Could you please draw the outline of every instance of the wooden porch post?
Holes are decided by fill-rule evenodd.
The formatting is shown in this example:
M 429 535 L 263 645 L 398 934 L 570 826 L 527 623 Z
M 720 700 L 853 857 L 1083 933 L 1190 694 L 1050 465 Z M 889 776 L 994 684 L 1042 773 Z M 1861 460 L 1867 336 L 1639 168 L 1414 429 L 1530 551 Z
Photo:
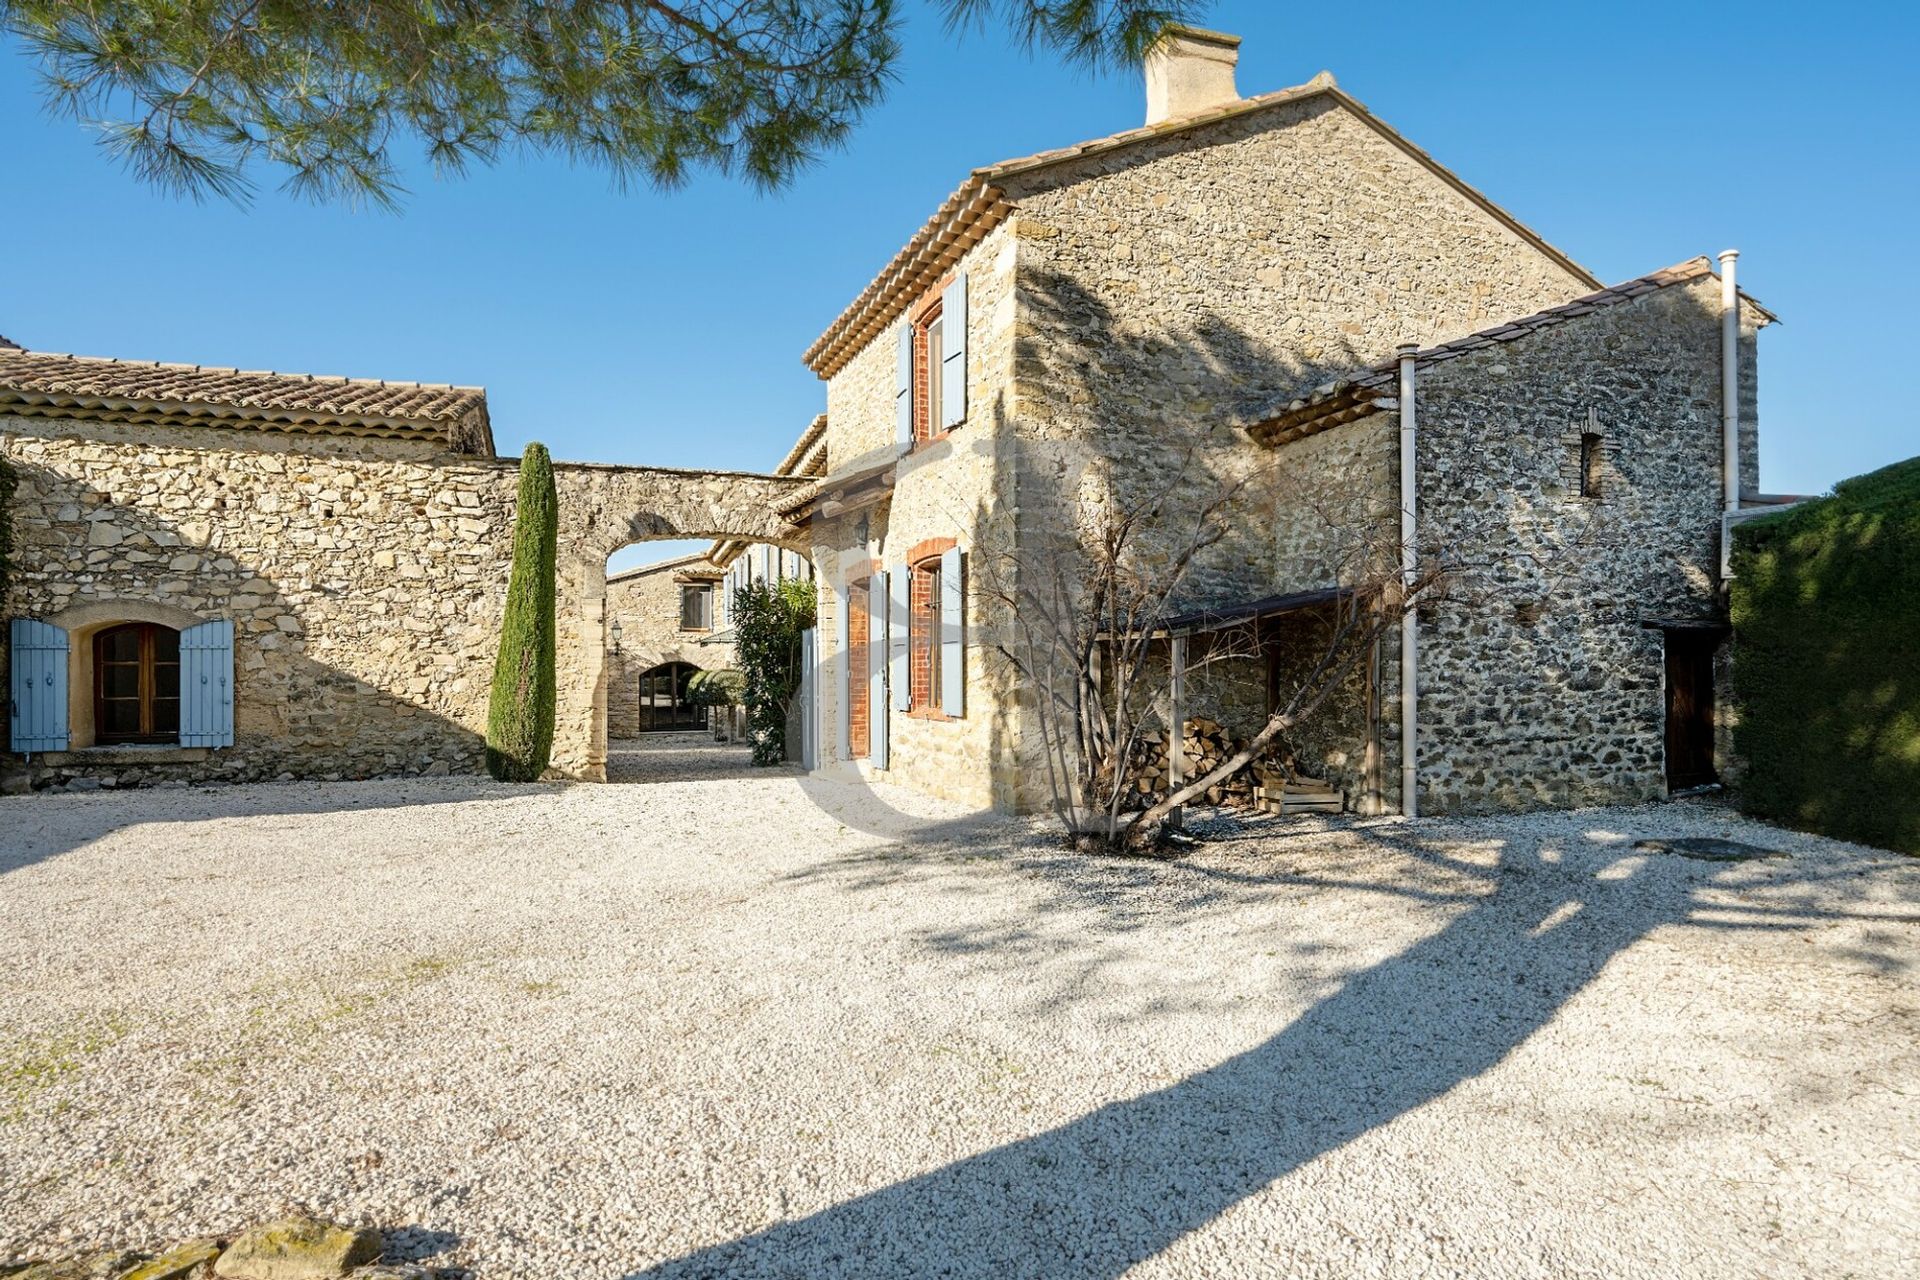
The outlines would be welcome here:
M 1187 637 L 1185 633 L 1177 633 L 1170 637 L 1169 732 L 1169 792 L 1179 789 L 1185 778 L 1184 727 L 1184 675 L 1187 659 Z M 1183 826 L 1183 807 L 1174 807 L 1167 816 L 1169 829 L 1178 830 Z

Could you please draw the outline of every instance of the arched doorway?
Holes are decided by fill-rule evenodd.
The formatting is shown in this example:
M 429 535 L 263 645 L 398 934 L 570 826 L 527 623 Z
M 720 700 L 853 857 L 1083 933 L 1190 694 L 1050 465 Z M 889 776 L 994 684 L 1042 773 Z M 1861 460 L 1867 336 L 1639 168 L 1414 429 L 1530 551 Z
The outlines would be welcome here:
M 700 549 L 717 540 L 767 543 L 806 555 L 811 547 L 805 520 L 789 518 L 776 509 L 818 481 L 811 477 L 558 464 L 555 471 L 560 510 L 556 580 L 556 612 L 560 642 L 556 655 L 557 698 L 553 768 L 563 776 L 587 780 L 605 779 L 609 740 L 639 731 L 638 716 L 627 716 L 626 695 L 639 683 L 633 665 L 650 672 L 653 664 L 681 661 L 702 670 L 732 665 L 723 656 L 704 663 L 694 653 L 678 652 L 683 613 L 673 612 L 673 642 L 653 646 L 628 625 L 615 651 L 608 605 L 608 558 L 635 543 L 678 542 Z
M 660 664 L 640 674 L 638 697 L 638 729 L 642 733 L 697 730 L 707 728 L 707 707 L 695 705 L 690 696 L 689 682 L 701 669 L 690 663 L 675 661 Z

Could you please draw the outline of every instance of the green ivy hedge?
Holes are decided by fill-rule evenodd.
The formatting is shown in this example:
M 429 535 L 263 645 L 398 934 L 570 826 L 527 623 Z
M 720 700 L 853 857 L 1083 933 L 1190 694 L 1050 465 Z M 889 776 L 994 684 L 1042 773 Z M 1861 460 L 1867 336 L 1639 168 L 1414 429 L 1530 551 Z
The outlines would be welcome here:
M 1740 709 L 1734 747 L 1745 763 L 1738 794 L 1745 811 L 1783 824 L 1885 848 L 1920 854 L 1920 457 L 1841 483 L 1831 496 L 1736 530 L 1731 613 L 1735 634 L 1732 686 Z

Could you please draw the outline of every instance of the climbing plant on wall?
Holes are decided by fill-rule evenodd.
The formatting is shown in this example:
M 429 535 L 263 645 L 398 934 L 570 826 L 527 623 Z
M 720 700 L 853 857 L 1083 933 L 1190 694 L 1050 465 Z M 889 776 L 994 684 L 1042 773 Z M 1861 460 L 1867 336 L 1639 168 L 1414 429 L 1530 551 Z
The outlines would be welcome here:
M 1736 535 L 1731 610 L 1734 629 L 1733 684 L 1739 712 L 1734 745 L 1745 766 L 1738 785 L 1740 804 L 1749 812 L 1799 828 L 1920 854 L 1920 662 L 1915 662 L 1915 636 L 1920 634 L 1920 457 L 1842 483 L 1831 497 L 1743 526 Z
M 557 499 L 550 455 L 544 445 L 529 444 L 521 461 L 516 506 L 512 568 L 490 696 L 486 752 L 488 771 L 501 781 L 532 781 L 539 778 L 550 762 L 555 722 L 556 676 L 555 568 L 557 531 Z
M 739 589 L 732 605 L 738 667 L 744 679 L 743 699 L 747 714 L 747 730 L 755 765 L 781 764 L 786 758 L 786 720 L 791 701 L 801 686 L 801 636 L 815 622 L 816 602 L 814 583 L 790 578 L 772 585 L 756 580 Z

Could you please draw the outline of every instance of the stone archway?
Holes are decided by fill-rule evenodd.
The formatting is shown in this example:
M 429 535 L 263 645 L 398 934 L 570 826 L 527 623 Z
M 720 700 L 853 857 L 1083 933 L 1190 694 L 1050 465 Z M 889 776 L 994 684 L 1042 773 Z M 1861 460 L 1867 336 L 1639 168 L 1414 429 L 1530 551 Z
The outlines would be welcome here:
M 558 463 L 554 467 L 559 513 L 556 577 L 556 724 L 552 768 L 565 776 L 586 781 L 605 781 L 607 756 L 606 563 L 613 552 L 638 541 L 674 539 L 740 539 L 809 552 L 806 528 L 781 516 L 776 508 L 815 482 L 810 479 L 732 472 Z

